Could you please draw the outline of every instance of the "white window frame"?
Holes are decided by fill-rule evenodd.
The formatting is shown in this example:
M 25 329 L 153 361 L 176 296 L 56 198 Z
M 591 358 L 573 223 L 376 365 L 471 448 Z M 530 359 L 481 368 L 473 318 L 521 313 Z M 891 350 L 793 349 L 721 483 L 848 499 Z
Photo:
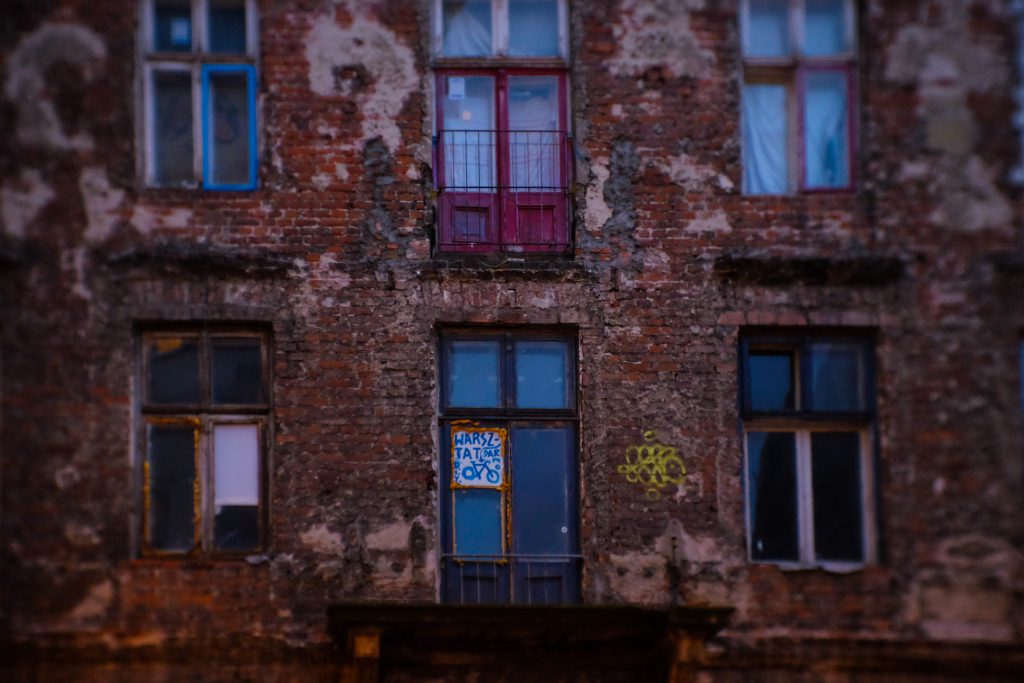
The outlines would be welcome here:
M 835 423 L 810 424 L 806 422 L 761 420 L 748 420 L 744 422 L 743 439 L 744 504 L 748 562 L 755 564 L 771 564 L 786 570 L 798 570 L 819 568 L 838 573 L 846 573 L 859 570 L 868 565 L 877 563 L 877 541 L 874 482 L 872 460 L 873 440 L 870 429 L 862 425 Z M 814 543 L 814 503 L 812 473 L 811 434 L 823 432 L 855 432 L 859 434 L 859 456 L 861 528 L 863 561 L 851 561 L 817 560 Z M 753 511 L 750 504 L 751 498 L 749 470 L 748 436 L 749 432 L 783 432 L 795 434 L 795 441 L 798 553 L 798 561 L 753 558 Z
M 246 52 L 237 54 L 209 53 L 208 19 L 210 0 L 190 0 L 191 22 L 191 50 L 178 52 L 160 52 L 155 49 L 155 6 L 158 0 L 141 0 L 139 7 L 139 61 L 141 65 L 140 102 L 138 109 L 142 123 L 139 158 L 145 186 L 149 188 L 176 188 L 199 189 L 203 187 L 202 67 L 206 64 L 239 64 L 253 67 L 258 79 L 259 25 L 257 0 L 244 0 L 246 13 Z M 154 83 L 153 76 L 155 71 L 171 71 L 188 72 L 191 76 L 193 131 L 193 177 L 190 182 L 174 185 L 158 183 L 155 165 L 155 115 L 153 104 Z M 257 148 L 251 151 L 259 158 L 259 137 L 257 133 Z M 258 120 L 254 110 L 250 116 Z
M 815 67 L 847 67 L 852 81 L 849 85 L 855 98 L 859 92 L 857 77 L 858 45 L 856 0 L 843 0 L 845 28 L 849 39 L 849 50 L 839 54 L 823 56 L 809 56 L 804 53 L 804 30 L 805 0 L 788 0 L 787 15 L 788 36 L 791 50 L 788 55 L 772 57 L 746 55 L 750 22 L 750 0 L 741 0 L 739 13 L 741 70 L 741 94 L 747 83 L 773 83 L 785 86 L 787 91 L 786 112 L 787 133 L 786 146 L 787 172 L 787 187 L 781 195 L 772 193 L 751 193 L 746 186 L 746 172 L 743 173 L 742 192 L 749 196 L 786 196 L 805 193 L 850 191 L 858 186 L 858 179 L 855 172 L 859 146 L 856 139 L 858 133 L 854 118 L 858 109 L 856 100 L 847 104 L 852 119 L 847 124 L 852 127 L 849 167 L 850 178 L 847 187 L 805 188 L 803 161 L 806 151 L 803 147 L 801 114 L 803 93 L 800 88 L 798 70 L 801 65 L 811 64 Z M 741 163 L 746 170 L 747 162 L 747 145 L 743 139 L 744 126 L 740 123 Z M 776 75 L 765 79 L 763 74 L 774 70 L 792 70 L 784 79 Z M 739 107 L 741 119 L 745 116 L 743 104 Z
M 509 32 L 509 0 L 491 0 L 491 27 L 492 45 L 491 54 L 471 57 L 447 57 L 443 54 L 444 36 L 443 7 L 444 0 L 433 0 L 432 14 L 434 57 L 438 59 L 450 59 L 454 60 L 508 58 Z M 539 57 L 511 57 L 511 59 L 528 61 L 558 59 L 568 60 L 568 9 L 567 0 L 556 0 L 558 15 L 558 54 Z

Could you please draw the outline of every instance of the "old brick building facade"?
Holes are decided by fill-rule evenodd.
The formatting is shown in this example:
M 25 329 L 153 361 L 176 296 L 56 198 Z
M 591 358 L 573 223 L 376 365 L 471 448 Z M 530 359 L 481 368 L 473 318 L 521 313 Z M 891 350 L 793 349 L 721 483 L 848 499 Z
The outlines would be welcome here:
M 1024 667 L 1024 435 L 1021 428 L 1024 250 L 1021 227 L 1018 5 L 1010 0 L 612 0 L 447 2 L 383 0 L 142 1 L 5 2 L 0 23 L 0 203 L 2 455 L 0 462 L 0 677 L 18 680 L 553 680 L 848 681 L 1017 680 Z

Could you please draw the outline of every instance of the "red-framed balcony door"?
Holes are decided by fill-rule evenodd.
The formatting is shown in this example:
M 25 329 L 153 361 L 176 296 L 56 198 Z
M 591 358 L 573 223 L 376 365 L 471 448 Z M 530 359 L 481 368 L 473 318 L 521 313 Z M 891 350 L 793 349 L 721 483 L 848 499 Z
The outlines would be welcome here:
M 441 189 L 439 202 L 442 247 L 449 251 L 472 252 L 491 252 L 500 244 L 499 161 L 499 134 L 497 130 L 496 78 L 491 74 L 467 73 L 447 73 L 438 76 L 439 108 L 438 116 L 442 123 L 439 144 L 440 167 L 439 184 Z
M 563 252 L 568 246 L 568 199 L 566 191 L 568 172 L 566 146 L 565 75 L 560 73 L 525 73 L 510 73 L 499 81 L 499 118 L 503 132 L 499 141 L 501 154 L 499 172 L 504 190 L 501 194 L 502 238 L 508 251 L 523 252 Z

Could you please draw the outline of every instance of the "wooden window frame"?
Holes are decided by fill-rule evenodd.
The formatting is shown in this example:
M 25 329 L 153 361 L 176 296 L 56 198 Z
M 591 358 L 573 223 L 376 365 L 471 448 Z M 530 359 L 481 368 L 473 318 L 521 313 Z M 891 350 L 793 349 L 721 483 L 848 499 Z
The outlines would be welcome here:
M 140 556 L 145 557 L 174 558 L 205 557 L 229 559 L 243 557 L 266 550 L 269 539 L 269 455 L 272 442 L 272 420 L 270 342 L 270 331 L 254 327 L 161 326 L 144 327 L 137 336 L 137 372 L 136 381 L 138 388 L 136 441 L 139 445 L 138 459 L 140 471 Z M 150 533 L 151 486 L 149 468 L 149 427 L 161 425 L 187 425 L 193 429 L 195 445 L 194 543 L 187 551 L 158 549 L 151 544 Z M 258 513 L 259 538 L 256 547 L 239 550 L 219 549 L 215 547 L 215 477 L 214 430 L 218 425 L 251 425 L 258 426 Z M 197 340 L 200 403 L 176 404 L 154 403 L 149 400 L 149 360 L 147 350 L 151 341 L 160 338 Z M 249 404 L 214 403 L 212 399 L 212 349 L 216 340 L 233 339 L 259 340 L 261 360 L 261 402 Z
M 146 188 L 171 188 L 214 191 L 251 191 L 258 187 L 259 138 L 258 131 L 258 90 L 259 24 L 257 0 L 244 0 L 246 15 L 246 51 L 242 53 L 214 53 L 209 50 L 208 16 L 211 0 L 189 0 L 191 16 L 191 49 L 187 51 L 157 51 L 155 45 L 155 6 L 159 0 L 141 0 L 139 7 L 139 30 L 138 48 L 140 73 L 137 91 L 140 95 L 137 109 L 142 126 L 138 137 L 138 163 Z M 207 123 L 209 73 L 236 72 L 245 74 L 247 81 L 247 103 L 250 109 L 249 126 L 246 135 L 249 148 L 249 177 L 246 183 L 228 184 L 213 182 L 210 161 L 209 127 Z M 192 180 L 179 183 L 162 183 L 158 180 L 155 158 L 156 131 L 153 99 L 155 92 L 154 73 L 167 71 L 188 73 L 190 77 L 192 106 Z
M 742 58 L 742 85 L 755 84 L 784 85 L 787 93 L 786 119 L 787 123 L 787 187 L 783 194 L 849 193 L 855 191 L 857 186 L 858 132 L 857 105 L 859 89 L 858 76 L 858 40 L 856 14 L 856 0 L 844 0 L 844 20 L 851 48 L 847 53 L 825 56 L 810 56 L 803 54 L 805 0 L 788 0 L 787 24 L 791 50 L 789 55 L 780 57 L 748 57 L 745 52 L 748 39 L 750 0 L 742 0 L 740 7 L 740 47 Z M 847 84 L 847 184 L 840 186 L 809 186 L 807 182 L 806 151 L 804 142 L 805 122 L 806 82 L 807 74 L 825 71 L 841 72 L 845 75 Z M 744 180 L 743 192 L 749 196 L 780 196 L 774 193 L 750 193 Z M 741 157 L 746 167 L 746 145 L 741 127 Z
M 805 332 L 786 334 L 758 331 L 742 335 L 740 343 L 740 398 L 744 504 L 748 562 L 774 565 L 786 570 L 821 569 L 841 573 L 856 571 L 878 562 L 878 521 L 876 486 L 876 472 L 878 453 L 875 424 L 874 345 L 871 334 L 846 331 L 826 332 Z M 859 438 L 860 520 L 863 559 L 856 561 L 821 560 L 816 557 L 814 541 L 814 507 L 811 452 L 811 435 L 825 432 L 857 433 Z M 748 444 L 750 432 L 789 433 L 794 434 L 795 448 L 798 559 L 755 559 L 752 545 L 754 534 Z M 863 374 L 864 410 L 837 412 L 816 411 L 803 406 L 811 401 L 810 380 L 811 346 L 832 342 L 860 347 Z M 789 350 L 796 361 L 793 366 L 794 409 L 785 411 L 753 411 L 750 406 L 751 380 L 749 366 L 750 353 L 762 350 L 772 352 Z
M 557 328 L 541 328 L 535 329 L 491 327 L 483 328 L 448 327 L 438 330 L 438 429 L 442 432 L 456 426 L 504 429 L 510 441 L 513 428 L 535 426 L 571 428 L 574 437 L 573 455 L 577 472 L 573 502 L 576 509 L 575 528 L 569 531 L 572 542 L 576 549 L 575 570 L 580 571 L 580 504 L 578 468 L 580 430 L 578 366 L 578 335 L 575 329 Z M 522 342 L 554 341 L 565 344 L 567 355 L 567 367 L 565 373 L 567 406 L 563 408 L 516 408 L 515 343 Z M 450 350 L 452 341 L 497 341 L 499 345 L 499 406 L 494 408 L 476 408 L 451 405 L 449 400 Z M 506 460 L 506 479 L 500 491 L 501 531 L 501 555 L 495 564 L 506 564 L 515 560 L 512 499 L 514 483 L 510 474 L 511 462 Z M 442 555 L 457 558 L 455 504 L 455 495 L 441 494 L 441 525 L 444 532 Z M 461 488 L 449 477 L 440 483 L 444 490 Z M 449 469 L 442 465 L 438 471 L 444 473 Z M 440 453 L 442 458 L 449 457 L 448 453 Z
M 443 55 L 444 35 L 443 6 L 445 0 L 432 0 L 432 36 L 434 48 L 432 52 L 435 60 L 440 61 L 505 60 L 520 62 L 541 62 L 555 60 L 568 61 L 569 52 L 568 27 L 569 21 L 568 0 L 557 0 L 558 22 L 558 55 L 534 57 L 508 56 L 509 38 L 509 0 L 490 0 L 491 8 L 491 28 L 492 46 L 490 54 L 470 57 L 451 57 Z

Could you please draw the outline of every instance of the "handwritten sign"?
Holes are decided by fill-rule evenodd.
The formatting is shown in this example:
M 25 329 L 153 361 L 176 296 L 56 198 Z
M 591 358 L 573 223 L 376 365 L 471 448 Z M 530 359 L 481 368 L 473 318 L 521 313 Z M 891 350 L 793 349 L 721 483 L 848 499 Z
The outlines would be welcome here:
M 453 482 L 458 486 L 492 488 L 501 488 L 504 482 L 504 465 L 506 430 L 497 428 L 480 428 L 452 427 Z

